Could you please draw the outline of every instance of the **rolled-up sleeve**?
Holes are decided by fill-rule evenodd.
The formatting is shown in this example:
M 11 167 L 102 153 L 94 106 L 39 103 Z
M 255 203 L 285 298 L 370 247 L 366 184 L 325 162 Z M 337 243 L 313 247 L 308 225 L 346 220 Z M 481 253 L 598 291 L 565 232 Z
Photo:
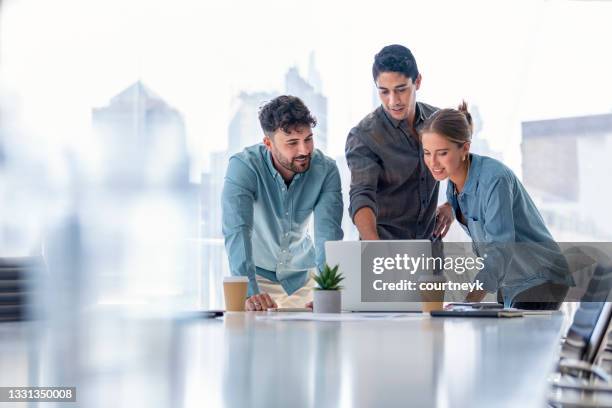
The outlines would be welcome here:
M 232 275 L 249 277 L 249 296 L 260 293 L 256 280 L 252 248 L 253 212 L 253 204 L 256 197 L 256 188 L 257 182 L 255 172 L 238 158 L 232 157 L 229 162 L 222 193 L 222 231 L 224 236 L 226 249 L 228 256 L 230 270 Z
M 496 292 L 507 273 L 513 256 L 513 246 L 516 235 L 512 209 L 513 201 L 512 183 L 506 178 L 499 178 L 487 188 L 485 213 L 483 227 L 486 239 L 484 268 L 475 277 L 482 282 L 484 289 L 490 292 Z
M 378 217 L 377 194 L 378 181 L 381 170 L 381 166 L 379 158 L 363 140 L 359 130 L 355 128 L 348 134 L 345 151 L 348 166 L 351 172 L 351 182 L 349 194 L 349 213 L 353 221 L 356 212 L 363 207 L 370 207 Z
M 322 189 L 314 208 L 315 245 L 317 266 L 320 271 L 325 267 L 325 242 L 333 240 L 342 240 L 343 234 L 341 227 L 343 212 L 343 204 L 341 186 L 341 181 L 338 169 L 334 162 L 324 181 Z

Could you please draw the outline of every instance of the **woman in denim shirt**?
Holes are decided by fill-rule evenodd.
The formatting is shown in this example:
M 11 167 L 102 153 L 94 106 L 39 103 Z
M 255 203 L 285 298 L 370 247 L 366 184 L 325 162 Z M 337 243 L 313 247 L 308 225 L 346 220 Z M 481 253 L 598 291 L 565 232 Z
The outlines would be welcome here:
M 503 299 L 504 305 L 526 309 L 558 309 L 572 282 L 565 260 L 547 228 L 538 210 L 521 183 L 512 171 L 502 163 L 489 157 L 469 153 L 472 129 L 472 121 L 465 102 L 457 109 L 445 109 L 437 111 L 426 122 L 421 131 L 425 162 L 435 179 L 440 180 L 448 178 L 447 197 L 460 224 L 471 238 L 475 255 L 484 257 L 484 268 L 475 276 L 483 285 L 484 290 L 471 291 L 465 300 L 473 302 L 481 301 L 487 293 L 498 291 L 498 300 Z

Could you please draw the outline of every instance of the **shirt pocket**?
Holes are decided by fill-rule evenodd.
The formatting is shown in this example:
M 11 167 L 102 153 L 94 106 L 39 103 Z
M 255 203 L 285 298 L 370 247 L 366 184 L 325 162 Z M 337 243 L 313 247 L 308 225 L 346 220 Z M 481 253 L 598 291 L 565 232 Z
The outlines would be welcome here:
M 474 243 L 486 243 L 486 234 L 485 234 L 482 222 L 475 218 L 471 217 L 467 217 L 468 228 L 469 232 L 471 238 Z

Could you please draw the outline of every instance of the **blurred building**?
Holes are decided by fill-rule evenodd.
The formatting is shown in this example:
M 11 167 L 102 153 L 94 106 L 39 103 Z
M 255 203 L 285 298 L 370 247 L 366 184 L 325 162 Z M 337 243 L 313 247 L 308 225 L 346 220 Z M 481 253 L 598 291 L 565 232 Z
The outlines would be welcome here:
M 259 108 L 269 101 L 278 96 L 278 94 L 269 92 L 257 92 L 253 93 L 241 92 L 237 98 L 237 104 L 235 113 L 230 122 L 228 132 L 228 145 L 227 154 L 231 155 L 241 151 L 246 147 L 262 142 L 263 136 L 258 117 Z M 211 162 L 211 168 L 216 169 Z
M 612 213 L 606 210 L 612 198 L 612 191 L 605 187 L 608 178 L 612 173 L 612 113 L 586 116 L 522 122 L 522 167 L 524 183 L 536 201 L 548 225 L 555 232 L 557 239 L 570 241 L 589 240 L 609 240 L 612 236 Z
M 94 284 L 99 290 L 101 299 L 127 298 L 140 296 L 147 298 L 163 292 L 175 298 L 176 304 L 195 306 L 199 296 L 197 283 L 201 280 L 198 222 L 201 202 L 198 198 L 200 189 L 189 181 L 189 156 L 187 152 L 185 125 L 182 114 L 141 82 L 137 81 L 110 99 L 109 105 L 92 109 L 92 125 L 101 160 L 100 189 L 92 190 L 97 216 L 103 221 L 95 225 L 96 250 L 101 259 L 111 259 L 92 266 L 102 271 Z M 147 271 L 143 275 L 136 271 Z M 107 257 L 111 252 L 115 256 Z
M 503 156 L 501 152 L 492 149 L 487 138 L 487 135 L 482 132 L 484 121 L 477 105 L 470 105 L 469 110 L 472 117 L 473 127 L 470 151 L 477 154 L 491 157 L 503 162 Z
M 320 77 L 318 72 L 315 67 L 314 58 L 314 54 L 310 54 L 309 69 L 308 77 L 315 82 L 311 83 L 300 75 L 297 68 L 293 67 L 288 70 L 285 77 L 285 90 L 286 94 L 297 96 L 303 101 L 317 120 L 317 125 L 313 130 L 315 147 L 327 154 L 328 138 L 328 134 L 327 113 L 328 109 L 327 98 L 322 94 Z
M 102 152 L 103 176 L 104 181 L 118 188 L 139 186 L 160 185 L 186 186 L 189 182 L 189 157 L 187 151 L 185 126 L 182 115 L 141 82 L 137 81 L 133 84 L 112 98 L 107 106 L 93 109 L 92 118 L 93 129 L 100 143 Z

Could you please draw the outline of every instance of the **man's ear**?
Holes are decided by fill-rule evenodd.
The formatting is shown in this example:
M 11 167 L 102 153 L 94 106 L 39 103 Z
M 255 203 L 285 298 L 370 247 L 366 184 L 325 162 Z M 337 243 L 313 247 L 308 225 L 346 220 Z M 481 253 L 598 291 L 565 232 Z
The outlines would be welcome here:
M 422 80 L 421 74 L 418 74 L 418 75 L 415 82 L 415 86 L 416 90 L 419 90 L 421 84 L 421 80 Z
M 264 134 L 263 143 L 269 151 L 271 151 L 272 145 L 271 138 Z

